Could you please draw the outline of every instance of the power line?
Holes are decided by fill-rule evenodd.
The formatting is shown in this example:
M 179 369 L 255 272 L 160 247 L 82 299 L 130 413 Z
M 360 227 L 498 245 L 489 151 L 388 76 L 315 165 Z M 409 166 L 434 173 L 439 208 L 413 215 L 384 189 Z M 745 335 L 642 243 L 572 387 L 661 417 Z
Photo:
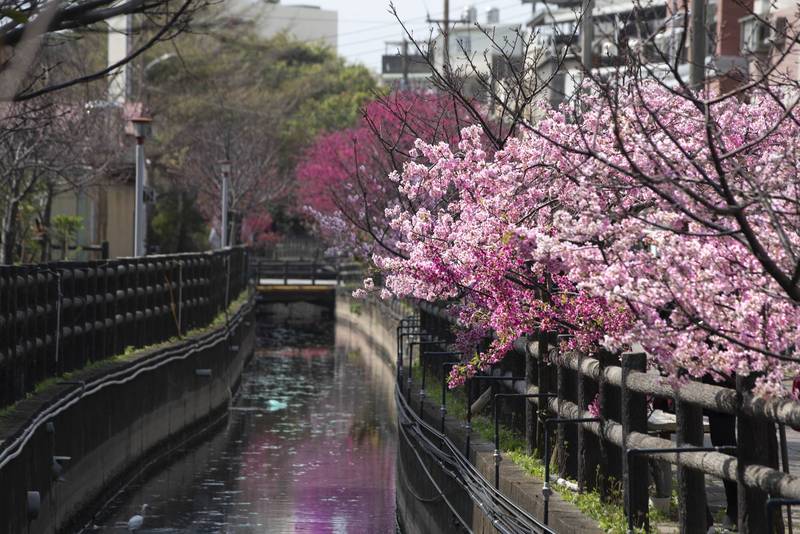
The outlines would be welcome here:
M 377 39 L 379 37 L 372 37 L 370 38 L 364 39 L 356 41 L 341 43 L 337 46 L 337 51 L 350 46 L 364 43 L 371 42 Z M 516 2 L 514 3 L 499 7 L 498 9 L 506 9 L 513 6 L 517 6 L 519 4 Z M 483 0 L 480 2 L 471 5 L 476 5 L 488 3 L 494 0 Z M 406 24 L 414 19 L 408 19 L 402 23 Z M 397 24 L 397 29 L 400 30 L 399 24 L 396 20 L 393 24 Z M 350 33 L 363 33 L 359 31 L 357 32 L 347 32 Z M 428 24 L 428 27 L 433 27 L 433 24 Z M 511 22 L 507 24 L 515 24 Z M 454 22 L 458 21 L 456 19 Z
M 414 22 L 422 23 L 426 23 L 427 15 L 398 20 L 394 19 L 391 21 L 371 27 L 341 33 L 333 34 L 298 40 L 301 43 L 306 43 L 332 39 L 335 38 L 340 38 L 344 36 L 359 35 L 370 31 L 392 27 L 402 32 L 400 26 L 400 22 L 407 25 Z M 497 9 L 509 9 L 507 8 L 518 6 L 519 1 L 501 6 Z M 481 0 L 470 5 L 475 6 L 489 3 L 495 0 Z M 368 42 L 369 39 L 354 42 L 341 44 L 339 48 L 353 44 L 358 44 L 362 42 Z M 310 20 L 298 18 L 297 21 Z M 374 39 L 380 38 L 376 36 Z

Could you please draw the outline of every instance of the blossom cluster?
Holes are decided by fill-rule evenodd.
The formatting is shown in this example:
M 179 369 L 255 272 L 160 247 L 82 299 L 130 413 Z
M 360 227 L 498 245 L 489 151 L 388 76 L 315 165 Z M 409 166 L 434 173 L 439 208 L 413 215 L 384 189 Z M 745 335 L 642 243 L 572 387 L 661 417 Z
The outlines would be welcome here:
M 296 170 L 296 177 L 301 193 L 299 197 L 303 211 L 312 222 L 320 235 L 330 243 L 332 254 L 346 250 L 355 257 L 366 258 L 377 248 L 394 254 L 394 232 L 387 232 L 386 209 L 402 206 L 414 210 L 413 187 L 407 191 L 399 190 L 396 182 L 391 179 L 407 160 L 416 138 L 423 138 L 431 142 L 456 142 L 466 113 L 459 104 L 440 94 L 410 91 L 401 91 L 370 102 L 364 107 L 362 119 L 353 128 L 322 134 L 302 156 Z
M 785 395 L 782 379 L 798 370 L 790 360 L 800 338 L 798 302 L 779 274 L 797 270 L 800 241 L 800 179 L 800 120 L 785 120 L 787 113 L 780 99 L 754 92 L 746 102 L 727 98 L 706 109 L 654 83 L 637 85 L 614 101 L 589 90 L 579 115 L 553 109 L 529 132 L 509 140 L 501 151 L 488 151 L 478 125 L 463 129 L 459 143 L 417 141 L 410 158 L 393 178 L 402 198 L 412 201 L 391 203 L 384 211 L 397 253 L 375 252 L 373 262 L 384 273 L 386 289 L 397 296 L 457 303 L 453 310 L 464 329 L 460 342 L 475 355 L 451 373 L 451 386 L 504 358 L 516 337 L 537 330 L 571 334 L 564 349 L 620 351 L 640 343 L 653 365 L 673 376 L 684 371 L 693 377 L 759 374 L 754 393 L 765 396 Z M 495 335 L 488 349 L 476 352 L 474 342 L 491 330 Z

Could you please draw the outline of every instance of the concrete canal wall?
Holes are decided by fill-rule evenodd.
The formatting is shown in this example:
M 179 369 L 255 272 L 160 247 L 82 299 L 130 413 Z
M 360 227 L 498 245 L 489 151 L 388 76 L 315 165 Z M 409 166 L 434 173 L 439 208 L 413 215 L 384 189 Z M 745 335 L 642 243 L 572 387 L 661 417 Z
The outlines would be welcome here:
M 398 518 L 405 534 L 428 534 L 436 532 L 457 532 L 450 510 L 437 493 L 433 491 L 425 470 L 427 469 L 443 489 L 449 501 L 457 506 L 465 517 L 472 517 L 473 505 L 465 491 L 426 457 L 417 457 L 412 446 L 399 436 L 396 474 Z M 337 344 L 359 352 L 369 367 L 384 370 L 371 372 L 371 378 L 389 382 L 393 391 L 396 368 L 396 338 L 400 315 L 397 311 L 375 302 L 351 299 L 347 294 L 340 293 L 337 297 L 336 308 L 337 330 Z
M 49 386 L 0 415 L 0 531 L 4 534 L 74 532 L 92 519 L 86 513 L 110 497 L 121 484 L 139 471 L 146 462 L 169 450 L 223 415 L 233 392 L 237 388 L 242 369 L 255 347 L 255 320 L 252 299 L 231 310 L 227 320 L 183 340 L 122 357 L 76 373 Z
M 396 477 L 398 517 L 405 534 L 428 534 L 436 532 L 462 532 L 451 508 L 451 506 L 476 534 L 497 532 L 491 521 L 481 509 L 473 503 L 466 490 L 462 487 L 412 441 L 404 438 L 400 429 Z M 347 335 L 346 346 L 356 349 L 373 365 L 383 367 L 393 375 L 386 380 L 394 380 L 396 351 L 396 331 L 401 314 L 379 303 L 355 300 L 340 292 L 336 302 L 337 325 L 341 325 L 344 334 L 337 331 L 337 346 L 341 336 Z M 524 472 L 521 468 L 507 460 L 501 464 L 501 490 L 512 501 L 538 518 L 542 518 L 543 506 L 540 481 Z M 570 534 L 599 534 L 603 531 L 591 520 L 557 494 L 553 494 L 550 502 L 551 526 L 555 531 Z M 488 480 L 494 479 L 493 445 L 473 433 L 470 458 L 482 475 Z M 460 446 L 465 442 L 464 423 L 450 419 L 445 430 L 451 440 Z M 426 406 L 426 420 L 434 421 L 439 419 L 438 402 L 430 398 Z

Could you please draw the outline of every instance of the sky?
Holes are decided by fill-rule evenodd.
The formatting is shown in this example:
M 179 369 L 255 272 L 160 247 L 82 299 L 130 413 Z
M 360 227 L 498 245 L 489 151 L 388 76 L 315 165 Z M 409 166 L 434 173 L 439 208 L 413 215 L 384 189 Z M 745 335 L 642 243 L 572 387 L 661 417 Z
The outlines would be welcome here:
M 296 4 L 315 5 L 338 12 L 338 53 L 353 63 L 361 63 L 376 71 L 380 70 L 382 56 L 385 52 L 390 54 L 397 53 L 399 47 L 388 48 L 383 44 L 387 41 L 399 41 L 403 36 L 402 30 L 397 21 L 389 11 L 389 0 L 281 0 L 281 4 L 288 5 Z M 478 22 L 485 21 L 485 11 L 491 7 L 497 7 L 500 11 L 500 23 L 520 23 L 529 21 L 532 10 L 532 4 L 522 4 L 521 0 L 450 0 L 450 19 L 458 19 L 466 6 L 473 5 L 478 9 Z M 430 25 L 426 21 L 426 14 L 435 19 L 441 19 L 443 15 L 443 0 L 393 0 L 400 17 L 413 31 L 415 36 L 424 40 L 429 34 Z

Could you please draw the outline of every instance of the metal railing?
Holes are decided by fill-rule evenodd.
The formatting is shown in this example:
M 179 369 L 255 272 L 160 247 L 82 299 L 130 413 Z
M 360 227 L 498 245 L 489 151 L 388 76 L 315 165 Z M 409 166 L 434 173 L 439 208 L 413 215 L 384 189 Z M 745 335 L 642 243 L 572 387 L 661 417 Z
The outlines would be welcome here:
M 257 284 L 273 285 L 278 284 L 289 285 L 293 280 L 300 281 L 295 283 L 316 285 L 322 281 L 336 282 L 338 273 L 336 266 L 325 263 L 314 261 L 277 261 L 254 257 L 251 261 L 251 271 L 256 280 Z
M 247 285 L 248 250 L 241 246 L 214 252 L 151 256 L 84 262 L 54 262 L 43 264 L 15 266 L 0 266 L 0 407 L 5 407 L 25 397 L 42 381 L 131 350 L 182 336 L 190 330 L 207 325 L 235 299 Z

